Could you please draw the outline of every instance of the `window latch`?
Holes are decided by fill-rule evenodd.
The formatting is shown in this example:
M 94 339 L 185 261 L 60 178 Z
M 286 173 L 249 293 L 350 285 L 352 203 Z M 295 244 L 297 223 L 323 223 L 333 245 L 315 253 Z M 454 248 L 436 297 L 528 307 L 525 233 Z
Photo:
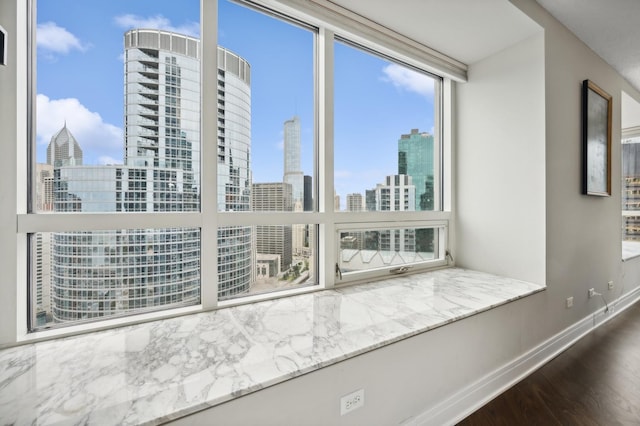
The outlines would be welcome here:
M 402 266 L 400 267 L 394 268 L 390 270 L 390 273 L 395 274 L 402 274 L 408 272 L 411 268 L 411 266 Z
M 337 262 L 336 261 L 335 268 L 335 276 L 339 278 L 339 280 L 342 280 L 342 272 Z

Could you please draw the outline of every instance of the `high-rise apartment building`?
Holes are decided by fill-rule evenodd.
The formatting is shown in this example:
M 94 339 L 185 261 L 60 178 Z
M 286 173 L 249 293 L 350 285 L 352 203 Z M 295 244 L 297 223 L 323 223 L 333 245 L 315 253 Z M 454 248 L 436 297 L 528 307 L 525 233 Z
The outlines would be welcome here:
M 347 210 L 352 212 L 359 211 L 363 211 L 364 207 L 364 200 L 362 194 L 358 193 L 353 193 L 351 194 L 347 194 L 346 198 Z
M 195 38 L 160 30 L 130 30 L 125 35 L 125 119 L 124 166 L 82 166 L 82 149 L 66 126 L 52 138 L 47 153 L 53 168 L 53 210 L 69 212 L 145 212 L 198 211 L 200 199 L 200 65 L 199 41 Z M 171 228 L 167 229 L 133 229 L 55 233 L 51 235 L 52 283 L 52 317 L 55 322 L 71 321 L 132 311 L 198 303 L 200 296 L 200 229 Z M 218 157 L 219 209 L 230 211 L 250 210 L 250 70 L 245 60 L 222 48 L 218 48 L 219 69 L 218 74 Z M 219 299 L 249 291 L 253 270 L 252 227 L 235 226 L 221 229 L 218 235 Z
M 181 306 L 200 302 L 200 234 L 198 229 L 182 228 L 158 229 L 131 229 L 53 233 L 51 237 L 52 277 L 52 321 L 57 322 L 73 321 L 159 307 Z M 152 212 L 178 210 L 183 196 L 171 184 L 180 181 L 181 169 L 174 169 L 122 165 L 118 166 L 63 166 L 54 169 L 54 210 L 60 212 Z
M 251 75 L 249 62 L 230 51 L 218 46 L 218 82 L 217 153 L 218 211 L 251 211 L 251 173 L 250 166 L 251 144 Z M 248 292 L 255 277 L 255 267 L 252 230 L 252 226 L 228 226 L 218 230 L 218 296 L 220 300 Z
M 295 116 L 291 119 L 284 122 L 284 175 L 283 182 L 291 184 L 292 188 L 293 202 L 299 201 L 303 202 L 304 196 L 304 174 L 301 167 L 301 135 L 300 120 L 298 116 Z
M 377 203 L 376 208 L 377 211 L 411 211 L 415 210 L 416 189 L 413 184 L 411 176 L 403 175 L 392 175 L 385 178 L 385 183 L 376 185 L 376 199 Z M 394 230 L 379 231 L 379 241 L 378 250 L 383 251 L 410 252 L 415 251 L 415 231 L 407 229 L 398 229 Z
M 51 233 L 35 233 L 32 240 L 35 260 L 34 265 L 33 284 L 33 291 L 35 295 L 35 321 L 38 326 L 43 325 L 51 320 Z M 52 164 L 36 164 L 35 177 L 35 190 L 36 194 L 35 201 L 35 211 L 40 212 L 49 212 L 53 211 L 54 205 L 53 193 L 54 167 Z
M 385 178 L 385 182 L 377 185 L 375 190 L 376 196 L 376 211 L 414 211 L 415 207 L 416 189 L 411 176 L 403 175 L 392 175 Z
M 127 164 L 144 165 L 182 170 L 181 180 L 174 186 L 183 192 L 183 210 L 199 209 L 200 181 L 200 52 L 200 44 L 198 39 L 166 31 L 136 29 L 125 33 L 127 99 L 125 103 L 127 107 L 126 156 Z M 223 211 L 250 211 L 251 174 L 250 167 L 251 121 L 250 67 L 248 62 L 231 51 L 218 46 L 218 107 L 217 116 L 218 130 L 217 151 L 218 210 Z M 250 226 L 230 226 L 218 230 L 218 297 L 222 299 L 248 292 L 253 276 L 252 230 Z
M 411 176 L 414 185 L 416 190 L 415 201 L 415 210 L 434 210 L 434 136 L 426 132 L 421 132 L 417 129 L 412 129 L 410 134 L 403 134 L 398 141 L 398 174 Z

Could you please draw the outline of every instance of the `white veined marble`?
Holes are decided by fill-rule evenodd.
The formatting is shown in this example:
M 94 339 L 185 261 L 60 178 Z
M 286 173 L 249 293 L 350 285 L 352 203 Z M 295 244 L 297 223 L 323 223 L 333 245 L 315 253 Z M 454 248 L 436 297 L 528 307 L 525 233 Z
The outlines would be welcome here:
M 154 424 L 194 412 L 339 361 L 537 292 L 544 286 L 457 268 L 450 268 L 421 274 L 398 276 L 379 282 L 323 291 L 109 330 L 0 350 L 0 424 Z

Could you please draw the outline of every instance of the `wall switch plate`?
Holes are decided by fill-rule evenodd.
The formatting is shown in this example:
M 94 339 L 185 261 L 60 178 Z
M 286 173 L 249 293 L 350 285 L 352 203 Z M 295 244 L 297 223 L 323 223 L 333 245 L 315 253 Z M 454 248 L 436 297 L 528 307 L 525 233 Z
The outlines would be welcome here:
M 573 305 L 573 297 L 568 297 L 566 300 L 566 308 L 571 308 Z
M 360 389 L 356 391 L 344 396 L 340 400 L 340 412 L 341 416 L 364 406 L 364 389 Z
M 608 290 L 613 290 L 614 288 L 614 282 L 612 281 L 608 281 Z
M 590 288 L 588 291 L 588 297 L 591 298 L 595 296 L 595 290 L 594 288 Z

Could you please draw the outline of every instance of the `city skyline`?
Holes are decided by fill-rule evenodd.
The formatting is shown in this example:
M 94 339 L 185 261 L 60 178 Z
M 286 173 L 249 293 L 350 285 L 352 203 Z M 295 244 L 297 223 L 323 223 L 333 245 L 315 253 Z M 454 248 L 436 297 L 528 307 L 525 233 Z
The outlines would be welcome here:
M 70 8 L 63 7 L 71 1 L 52 2 L 41 0 L 38 6 L 37 161 L 43 163 L 46 144 L 66 119 L 78 139 L 85 141 L 85 164 L 121 164 L 123 159 L 120 153 L 124 129 L 122 103 L 116 88 L 122 84 L 122 33 L 136 26 L 165 29 L 199 37 L 199 2 L 186 2 L 178 7 L 172 2 L 155 2 L 152 10 L 138 2 L 102 4 L 96 9 L 74 2 Z M 254 70 L 252 81 L 252 162 L 253 182 L 273 182 L 282 180 L 282 160 L 284 144 L 283 122 L 294 116 L 301 117 L 301 164 L 304 175 L 313 175 L 313 108 L 313 37 L 310 31 L 274 19 L 221 0 L 219 7 L 219 44 L 246 58 Z M 389 164 L 388 158 L 395 158 L 397 136 L 416 127 L 428 131 L 433 131 L 433 79 L 371 55 L 351 52 L 352 47 L 336 43 L 336 91 L 349 82 L 339 76 L 349 77 L 352 68 L 361 70 L 362 84 L 350 99 L 336 99 L 336 115 L 345 108 L 351 115 L 352 125 L 345 125 L 340 117 L 336 121 L 335 187 L 344 200 L 347 193 L 361 192 L 374 187 L 386 175 L 395 173 L 395 161 Z M 377 105 L 367 99 L 366 93 L 378 93 L 388 99 L 402 94 L 402 105 Z M 377 117 L 391 110 L 403 120 L 375 120 L 376 127 L 358 125 L 362 116 Z M 284 63 L 275 70 L 270 46 L 279 46 Z M 357 154 L 370 156 L 364 161 L 345 164 L 345 158 L 352 158 Z M 365 153 L 350 141 L 366 141 L 372 149 Z M 100 76 L 101 85 L 94 85 L 96 75 Z M 279 88 L 275 97 L 273 87 Z M 269 37 L 263 36 L 268 28 Z
M 133 29 L 124 34 L 124 97 L 126 124 L 122 146 L 124 165 L 83 165 L 83 149 L 65 123 L 47 145 L 47 163 L 51 170 L 40 165 L 37 191 L 40 211 L 44 211 L 45 199 L 53 198 L 53 212 L 146 212 L 197 211 L 199 207 L 198 175 L 200 170 L 200 74 L 199 39 L 160 30 Z M 198 228 L 136 229 L 42 233 L 36 238 L 37 266 L 35 325 L 44 326 L 50 322 L 66 322 L 170 306 L 198 303 L 200 295 L 200 236 Z M 251 86 L 250 66 L 244 59 L 218 46 L 218 102 L 217 117 L 218 208 L 222 211 L 251 211 Z M 284 274 L 266 280 L 278 286 L 300 284 L 309 274 L 308 255 L 301 256 L 292 264 L 291 225 L 285 238 L 271 231 L 255 245 L 255 230 L 250 226 L 229 226 L 218 229 L 218 296 L 220 300 L 251 292 L 255 282 L 257 254 L 279 254 Z M 290 133 L 288 150 L 299 160 L 299 127 L 295 126 Z M 294 206 L 290 195 L 282 200 L 281 210 L 292 210 Z M 47 266 L 46 259 L 51 259 L 50 274 L 43 271 Z M 304 200 L 301 196 L 296 204 L 302 208 Z M 264 279 L 258 291 L 266 291 Z M 299 168 L 298 160 L 289 166 Z M 263 210 L 257 202 L 254 209 Z M 300 191 L 304 181 L 300 175 Z

